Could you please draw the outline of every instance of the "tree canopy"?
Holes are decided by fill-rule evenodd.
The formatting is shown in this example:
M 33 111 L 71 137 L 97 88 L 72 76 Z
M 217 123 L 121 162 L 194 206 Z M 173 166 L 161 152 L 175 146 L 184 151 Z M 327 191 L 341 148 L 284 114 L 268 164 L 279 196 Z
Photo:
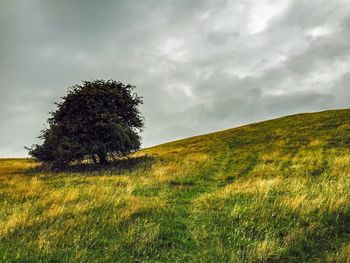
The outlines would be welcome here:
M 56 104 L 58 109 L 50 113 L 51 117 L 48 120 L 48 127 L 42 131 L 40 137 L 43 141 L 42 145 L 33 145 L 29 150 L 29 154 L 39 160 L 54 166 L 68 165 L 69 163 L 89 158 L 96 163 L 105 164 L 109 157 L 126 155 L 140 148 L 141 142 L 140 133 L 144 126 L 144 120 L 139 110 L 139 105 L 143 103 L 142 98 L 134 92 L 135 86 L 129 85 L 113 80 L 94 80 L 92 81 L 83 81 L 82 85 L 76 85 L 70 88 L 66 96 L 62 97 L 63 101 Z

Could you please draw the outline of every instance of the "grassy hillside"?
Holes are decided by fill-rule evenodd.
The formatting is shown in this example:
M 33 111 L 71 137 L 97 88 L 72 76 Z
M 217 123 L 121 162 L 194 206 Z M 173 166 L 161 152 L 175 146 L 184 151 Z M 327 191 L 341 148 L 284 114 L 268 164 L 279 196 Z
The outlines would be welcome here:
M 31 160 L 19 159 L 4 159 L 0 161 L 0 262 L 68 262 L 72 261 L 93 262 L 303 262 L 350 262 L 350 109 L 317 113 L 296 115 L 169 143 L 141 151 L 130 160 L 117 162 L 110 168 L 98 171 L 89 171 L 89 167 L 80 167 L 86 172 L 72 172 L 45 174 L 35 171 L 35 165 Z

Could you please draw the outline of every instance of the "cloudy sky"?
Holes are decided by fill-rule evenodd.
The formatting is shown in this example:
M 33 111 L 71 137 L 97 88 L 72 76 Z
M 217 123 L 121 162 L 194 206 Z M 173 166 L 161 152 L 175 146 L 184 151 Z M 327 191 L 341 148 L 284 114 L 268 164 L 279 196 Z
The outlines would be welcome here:
M 34 143 L 48 116 L 48 112 L 55 108 L 53 103 L 66 93 L 67 88 L 84 80 L 99 79 L 114 79 L 137 86 L 137 92 L 144 97 L 143 113 L 146 119 L 146 128 L 143 135 L 144 147 L 168 141 L 294 113 L 350 107 L 350 0 L 231 0 L 133 0 L 117 1 L 65 0 L 0 0 L 0 157 L 27 156 L 23 146 L 29 146 Z

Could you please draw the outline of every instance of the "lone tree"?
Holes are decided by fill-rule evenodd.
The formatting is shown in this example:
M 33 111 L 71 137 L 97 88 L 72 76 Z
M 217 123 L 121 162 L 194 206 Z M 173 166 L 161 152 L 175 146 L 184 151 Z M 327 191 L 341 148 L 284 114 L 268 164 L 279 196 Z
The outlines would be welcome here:
M 138 107 L 142 102 L 142 98 L 132 91 L 136 88 L 131 85 L 124 85 L 123 83 L 112 80 L 95 80 L 91 81 L 83 81 L 83 85 L 76 85 L 70 88 L 66 96 L 62 97 L 63 101 L 56 104 L 58 108 L 49 114 L 52 116 L 48 119 L 48 128 L 44 129 L 39 137 L 44 141 L 42 145 L 33 145 L 29 150 L 29 154 L 37 159 L 54 167 L 64 166 L 74 161 L 80 161 L 88 157 L 96 163 L 106 164 L 108 160 L 108 156 L 124 156 L 140 148 L 141 140 L 139 133 L 144 128 L 144 121 Z

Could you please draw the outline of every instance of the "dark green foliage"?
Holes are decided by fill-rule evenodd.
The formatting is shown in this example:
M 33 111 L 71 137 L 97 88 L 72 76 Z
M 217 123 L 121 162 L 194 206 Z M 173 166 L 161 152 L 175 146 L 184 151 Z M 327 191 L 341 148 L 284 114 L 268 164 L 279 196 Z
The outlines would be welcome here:
M 94 80 L 92 81 L 84 81 L 82 85 L 76 85 L 71 88 L 61 102 L 56 104 L 58 108 L 53 112 L 48 120 L 49 127 L 41 132 L 40 138 L 44 140 L 43 145 L 35 145 L 30 149 L 29 154 L 41 161 L 55 167 L 66 165 L 74 161 L 79 161 L 89 157 L 96 163 L 103 164 L 107 162 L 108 157 L 126 155 L 140 148 L 141 140 L 139 135 L 144 125 L 143 118 L 138 108 L 142 102 L 142 98 L 133 93 L 134 86 L 128 85 L 112 80 Z

